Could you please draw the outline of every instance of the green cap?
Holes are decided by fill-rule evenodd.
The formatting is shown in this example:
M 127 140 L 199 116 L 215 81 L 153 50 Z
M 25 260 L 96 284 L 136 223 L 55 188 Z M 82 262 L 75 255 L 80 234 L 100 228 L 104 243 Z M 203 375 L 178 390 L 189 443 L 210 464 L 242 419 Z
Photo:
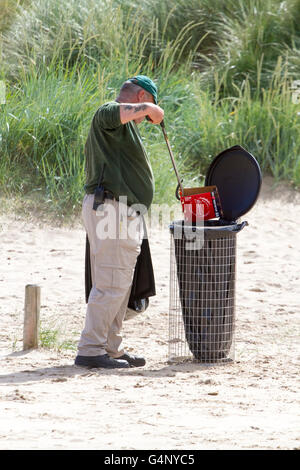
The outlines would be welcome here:
M 148 77 L 144 75 L 138 75 L 128 80 L 141 87 L 147 91 L 153 96 L 155 104 L 157 104 L 157 88 L 154 82 Z

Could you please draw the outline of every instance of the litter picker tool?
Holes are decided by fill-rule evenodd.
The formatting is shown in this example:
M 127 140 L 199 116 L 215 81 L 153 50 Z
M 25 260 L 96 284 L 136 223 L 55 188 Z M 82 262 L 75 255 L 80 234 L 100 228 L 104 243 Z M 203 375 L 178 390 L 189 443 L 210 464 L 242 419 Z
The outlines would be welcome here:
M 160 124 L 171 159 L 178 183 L 176 192 L 176 196 L 181 202 L 184 215 L 186 221 L 206 220 L 222 216 L 222 211 L 221 204 L 217 188 L 216 186 L 207 186 L 200 188 L 183 188 L 182 181 L 179 175 L 166 131 L 163 119 Z M 180 198 L 178 195 L 178 188 L 180 188 Z
M 165 128 L 164 120 L 162 120 L 160 124 L 165 140 L 171 159 L 173 166 L 175 172 L 182 196 L 184 195 L 184 189 L 183 191 L 182 181 L 179 175 L 176 165 L 174 157 L 172 152 L 167 134 Z

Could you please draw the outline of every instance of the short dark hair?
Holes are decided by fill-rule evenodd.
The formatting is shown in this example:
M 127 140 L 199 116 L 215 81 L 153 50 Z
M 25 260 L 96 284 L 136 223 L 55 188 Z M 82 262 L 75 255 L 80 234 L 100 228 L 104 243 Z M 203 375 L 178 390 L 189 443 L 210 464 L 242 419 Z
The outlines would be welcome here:
M 126 81 L 125 81 L 121 87 L 120 91 L 120 95 L 122 93 L 130 94 L 134 94 L 138 93 L 138 91 L 142 89 L 139 85 L 135 84 L 128 80 Z

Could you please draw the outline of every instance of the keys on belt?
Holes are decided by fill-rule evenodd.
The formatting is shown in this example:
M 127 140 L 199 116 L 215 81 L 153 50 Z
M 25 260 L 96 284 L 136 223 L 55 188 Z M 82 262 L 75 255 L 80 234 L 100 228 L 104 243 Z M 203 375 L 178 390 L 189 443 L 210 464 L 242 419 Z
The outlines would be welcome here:
M 95 191 L 94 195 L 93 210 L 95 210 L 96 211 L 98 207 L 104 203 L 105 199 L 109 199 L 111 200 L 115 199 L 115 197 L 111 191 L 107 190 L 102 186 L 98 186 Z

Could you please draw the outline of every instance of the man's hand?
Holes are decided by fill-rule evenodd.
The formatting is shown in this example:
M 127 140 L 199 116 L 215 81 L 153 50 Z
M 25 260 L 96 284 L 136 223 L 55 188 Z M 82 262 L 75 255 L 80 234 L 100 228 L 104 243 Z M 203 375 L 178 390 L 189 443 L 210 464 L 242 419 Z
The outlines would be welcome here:
M 160 123 L 164 118 L 164 111 L 160 106 L 150 103 L 150 112 L 147 113 L 147 115 L 153 124 L 160 124 Z
M 152 124 L 158 124 L 162 121 L 164 117 L 164 113 L 163 109 L 152 103 L 147 102 L 143 103 L 120 103 L 120 119 L 122 124 L 126 124 L 128 122 L 133 120 L 137 123 L 141 122 L 146 116 L 148 116 Z

